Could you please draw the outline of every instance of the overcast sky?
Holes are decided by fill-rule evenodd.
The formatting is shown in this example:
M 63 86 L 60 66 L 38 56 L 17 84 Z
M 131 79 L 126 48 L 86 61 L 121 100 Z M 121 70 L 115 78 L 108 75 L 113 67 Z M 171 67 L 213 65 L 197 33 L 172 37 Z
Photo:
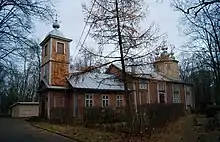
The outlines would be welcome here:
M 186 39 L 185 37 L 181 36 L 181 35 L 178 30 L 178 20 L 180 16 L 180 12 L 175 12 L 170 6 L 169 2 L 158 3 L 154 2 L 157 0 L 145 0 L 148 5 L 149 3 L 149 8 L 150 12 L 147 21 L 145 21 L 143 25 L 148 25 L 153 22 L 154 22 L 159 25 L 159 26 L 161 33 L 167 33 L 168 37 L 168 41 L 170 44 L 174 44 L 176 47 L 176 51 L 178 51 L 177 49 L 183 44 Z M 72 41 L 71 45 L 71 55 L 75 55 L 72 53 L 75 52 L 75 48 L 78 41 L 80 37 L 82 30 L 84 26 L 84 17 L 81 6 L 83 2 L 87 0 L 56 0 L 58 1 L 56 4 L 56 9 L 59 13 L 59 17 L 58 19 L 60 22 L 61 27 L 60 30 L 65 36 L 70 38 L 74 40 Z M 35 36 L 41 40 L 43 40 L 45 36 L 48 32 L 52 30 L 52 23 L 50 24 L 36 23 L 36 31 Z

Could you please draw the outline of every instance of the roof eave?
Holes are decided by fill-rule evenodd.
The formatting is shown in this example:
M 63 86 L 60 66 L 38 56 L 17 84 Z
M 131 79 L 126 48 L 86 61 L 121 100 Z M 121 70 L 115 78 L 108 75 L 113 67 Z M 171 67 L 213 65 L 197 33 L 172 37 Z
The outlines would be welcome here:
M 49 34 L 50 35 L 47 35 L 45 39 L 40 43 L 40 46 L 43 46 L 48 39 L 49 41 L 49 37 L 50 38 L 60 39 L 65 41 L 70 42 L 73 40 L 68 38 L 62 37 L 61 37 Z

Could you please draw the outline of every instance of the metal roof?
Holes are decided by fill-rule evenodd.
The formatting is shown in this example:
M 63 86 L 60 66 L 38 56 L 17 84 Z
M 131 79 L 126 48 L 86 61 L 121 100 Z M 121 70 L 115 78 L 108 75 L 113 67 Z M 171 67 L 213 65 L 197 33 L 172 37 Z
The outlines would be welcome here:
M 46 36 L 47 37 L 49 35 L 51 35 L 59 37 L 65 37 L 64 34 L 57 29 L 53 29 L 53 30 L 49 32 Z
M 15 106 L 18 105 L 39 105 L 39 102 L 17 102 L 15 103 L 8 107 L 10 107 L 10 108 Z
M 84 89 L 88 89 L 105 90 L 124 91 L 124 87 L 122 82 L 118 81 L 118 79 L 113 75 L 103 73 L 89 72 L 88 72 L 86 73 L 71 76 L 68 80 L 73 88 Z
M 181 79 L 171 78 L 163 75 L 162 73 L 158 72 L 157 72 L 146 66 L 138 66 L 136 67 L 135 68 L 134 77 L 138 77 L 142 78 L 155 80 L 162 81 L 178 82 L 179 83 L 187 83 L 185 82 Z M 126 72 L 128 73 L 132 73 L 132 71 L 131 67 L 126 67 Z M 121 65 L 119 64 L 112 64 L 115 66 L 120 69 L 121 69 Z

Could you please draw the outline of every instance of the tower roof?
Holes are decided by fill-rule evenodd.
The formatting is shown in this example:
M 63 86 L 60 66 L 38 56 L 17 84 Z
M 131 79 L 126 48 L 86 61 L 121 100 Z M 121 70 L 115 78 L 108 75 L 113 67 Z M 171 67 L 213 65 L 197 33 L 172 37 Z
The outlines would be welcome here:
M 167 50 L 169 49 L 167 47 L 163 47 L 161 48 L 162 52 L 160 54 L 158 50 L 156 53 L 156 55 L 155 59 L 154 64 L 160 62 L 162 62 L 167 61 L 165 62 L 170 61 L 177 62 L 178 64 L 178 60 L 175 59 L 173 50 L 173 48 L 169 54 Z
M 60 26 L 57 19 L 56 19 L 53 24 L 53 26 L 52 24 L 53 30 L 48 33 L 47 36 L 50 35 L 52 35 L 60 37 L 65 37 L 63 33 L 60 31 L 59 30 Z
M 59 37 L 65 37 L 64 34 L 57 29 L 53 29 L 53 30 L 49 32 L 46 36 L 47 37 L 49 35 L 51 35 Z
M 56 19 L 53 24 L 53 26 L 52 24 L 53 30 L 48 33 L 45 38 L 40 44 L 41 46 L 44 45 L 45 42 L 50 38 L 54 38 L 62 40 L 69 42 L 73 41 L 72 40 L 68 38 L 65 37 L 63 33 L 59 30 L 60 26 L 57 19 Z

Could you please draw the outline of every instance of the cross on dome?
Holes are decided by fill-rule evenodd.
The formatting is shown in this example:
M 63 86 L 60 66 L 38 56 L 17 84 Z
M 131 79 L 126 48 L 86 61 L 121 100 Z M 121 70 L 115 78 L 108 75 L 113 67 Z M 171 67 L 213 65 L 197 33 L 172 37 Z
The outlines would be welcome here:
M 56 18 L 52 26 L 54 29 L 59 29 L 60 27 L 60 26 L 57 19 L 57 15 L 56 13 Z

